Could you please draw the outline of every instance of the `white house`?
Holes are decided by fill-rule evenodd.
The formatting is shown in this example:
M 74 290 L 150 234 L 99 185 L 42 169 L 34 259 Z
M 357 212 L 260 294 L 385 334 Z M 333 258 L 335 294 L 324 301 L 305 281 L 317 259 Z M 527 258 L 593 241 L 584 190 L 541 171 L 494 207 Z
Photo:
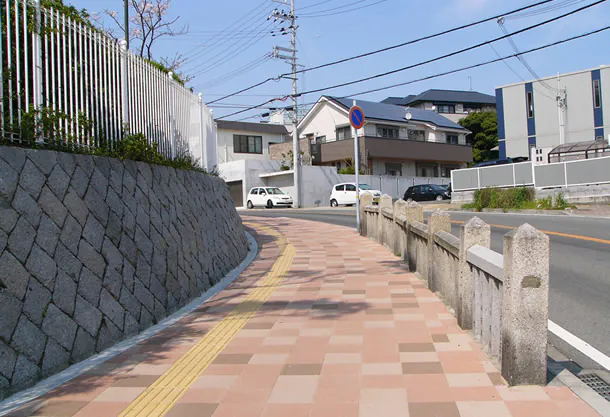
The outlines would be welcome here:
M 217 120 L 217 156 L 218 164 L 241 160 L 269 160 L 269 145 L 284 142 L 289 136 L 286 126 L 279 124 L 237 122 L 235 121 Z
M 357 100 L 357 104 L 362 108 L 365 114 L 366 123 L 360 132 L 360 168 L 371 175 L 381 175 L 423 177 L 449 177 L 451 170 L 465 167 L 467 163 L 472 161 L 472 148 L 466 144 L 466 136 L 469 131 L 435 111 L 404 107 L 396 105 Z M 343 168 L 351 164 L 354 152 L 353 138 L 348 118 L 349 109 L 352 105 L 353 100 L 322 96 L 298 125 L 300 137 L 310 139 L 312 146 L 313 165 L 330 165 Z

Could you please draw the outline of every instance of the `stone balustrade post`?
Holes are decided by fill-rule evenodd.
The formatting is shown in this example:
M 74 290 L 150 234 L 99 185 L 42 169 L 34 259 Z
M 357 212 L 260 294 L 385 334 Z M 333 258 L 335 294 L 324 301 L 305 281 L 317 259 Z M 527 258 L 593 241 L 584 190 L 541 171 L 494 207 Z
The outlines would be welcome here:
M 407 221 L 410 225 L 414 221 L 424 222 L 423 207 L 415 201 L 407 202 L 406 213 Z
M 361 236 L 367 236 L 367 226 L 368 214 L 364 210 L 365 206 L 372 205 L 373 197 L 371 193 L 365 190 L 360 196 L 360 216 L 361 220 L 360 227 L 360 232 Z
M 425 271 L 429 289 L 434 292 L 439 290 L 439 285 L 435 271 L 436 265 L 436 261 L 434 257 L 434 248 L 435 244 L 434 237 L 436 233 L 440 231 L 451 232 L 451 219 L 449 214 L 438 209 L 431 214 L 428 220 L 428 231 L 427 254 L 428 266 Z
M 383 215 L 382 210 L 385 208 L 392 209 L 392 197 L 384 193 L 379 200 L 378 229 L 377 241 L 382 245 L 386 242 L 389 231 L 386 225 L 387 223 Z
M 504 238 L 503 316 L 502 321 L 502 375 L 510 385 L 542 385 L 546 384 L 547 358 L 548 304 L 550 258 L 549 237 L 527 223 L 520 227 L 506 234 Z
M 468 250 L 475 245 L 479 245 L 486 248 L 490 248 L 491 231 L 490 226 L 478 217 L 474 217 L 465 224 L 461 226 L 459 262 L 459 275 L 457 283 L 457 292 L 458 296 L 456 313 L 459 326 L 465 330 L 472 329 L 473 323 L 473 283 L 472 272 L 468 263 L 467 258 Z
M 405 255 L 406 247 L 406 233 L 403 233 L 403 229 L 397 224 L 397 218 L 400 216 L 404 216 L 406 219 L 406 212 L 407 202 L 399 198 L 394 204 L 393 208 L 394 218 L 393 227 L 395 232 L 393 242 L 393 250 L 395 255 L 399 256 L 404 259 Z

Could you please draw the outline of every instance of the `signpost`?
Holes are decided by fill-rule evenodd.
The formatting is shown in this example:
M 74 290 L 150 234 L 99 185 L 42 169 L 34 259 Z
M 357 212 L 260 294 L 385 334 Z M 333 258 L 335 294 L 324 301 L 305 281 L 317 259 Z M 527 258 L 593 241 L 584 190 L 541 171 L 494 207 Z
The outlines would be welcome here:
M 356 101 L 355 99 L 349 113 L 349 117 L 350 123 L 353 129 L 354 145 L 354 164 L 356 183 L 356 198 L 357 220 L 357 230 L 360 231 L 360 198 L 359 191 L 360 193 L 359 182 L 359 168 L 360 166 L 359 161 L 358 130 L 364 126 L 365 118 L 364 111 L 360 107 L 356 105 Z

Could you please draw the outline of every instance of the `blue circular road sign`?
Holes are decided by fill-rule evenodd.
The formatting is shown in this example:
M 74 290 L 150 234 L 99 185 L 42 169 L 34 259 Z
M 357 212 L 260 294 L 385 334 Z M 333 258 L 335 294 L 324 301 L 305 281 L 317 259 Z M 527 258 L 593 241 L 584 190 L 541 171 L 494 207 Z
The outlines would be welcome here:
M 352 106 L 349 112 L 349 117 L 350 123 L 355 129 L 359 129 L 363 127 L 365 120 L 365 118 L 363 110 L 358 106 Z

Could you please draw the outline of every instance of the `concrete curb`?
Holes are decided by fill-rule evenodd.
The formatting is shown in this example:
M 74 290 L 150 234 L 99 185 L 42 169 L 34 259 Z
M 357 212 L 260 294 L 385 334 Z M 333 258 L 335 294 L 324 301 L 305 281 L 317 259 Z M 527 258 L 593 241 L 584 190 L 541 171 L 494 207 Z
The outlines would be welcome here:
M 603 417 L 610 417 L 610 402 L 605 399 L 582 381 L 574 374 L 560 363 L 551 358 L 548 362 L 547 368 L 548 372 L 561 382 L 563 385 L 567 387 Z
M 42 381 L 33 387 L 13 395 L 0 403 L 0 417 L 12 412 L 29 402 L 34 400 L 43 395 L 129 349 L 141 342 L 149 339 L 179 321 L 230 285 L 253 261 L 258 253 L 258 246 L 254 238 L 246 231 L 249 247 L 248 253 L 242 262 L 215 285 L 207 291 L 164 320 L 133 337 L 118 343 L 105 351 L 73 365 L 65 370 Z

